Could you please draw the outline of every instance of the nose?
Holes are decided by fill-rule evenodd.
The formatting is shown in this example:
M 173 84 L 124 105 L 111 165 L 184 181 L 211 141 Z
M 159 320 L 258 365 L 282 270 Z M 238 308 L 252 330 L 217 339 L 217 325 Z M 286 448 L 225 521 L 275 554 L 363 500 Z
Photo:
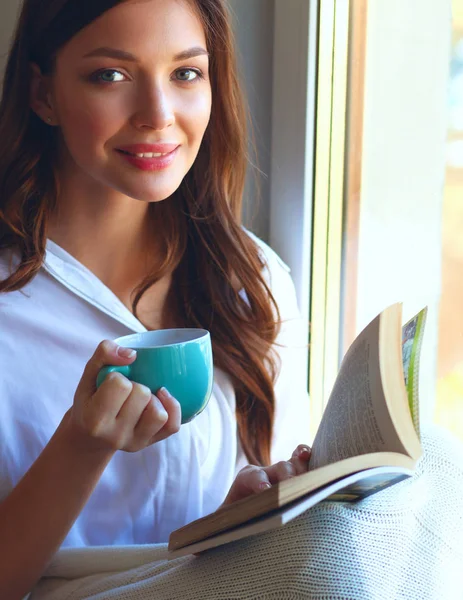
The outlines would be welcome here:
M 167 128 L 171 126 L 175 123 L 175 113 L 173 100 L 169 95 L 168 90 L 164 89 L 162 85 L 152 85 L 150 89 L 145 88 L 138 94 L 136 111 L 133 116 L 133 123 L 137 128 L 144 129 L 148 128 L 159 131 Z

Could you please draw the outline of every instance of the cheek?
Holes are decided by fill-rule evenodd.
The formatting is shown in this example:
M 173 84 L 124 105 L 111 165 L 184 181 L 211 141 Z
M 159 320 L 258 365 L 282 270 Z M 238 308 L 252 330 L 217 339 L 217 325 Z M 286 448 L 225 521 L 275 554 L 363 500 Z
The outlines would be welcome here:
M 105 141 L 110 137 L 116 123 L 118 111 L 111 107 L 109 102 L 102 102 L 101 98 L 97 99 L 79 94 L 74 95 L 70 91 L 59 99 L 59 119 L 64 138 L 71 152 L 76 151 L 93 149 L 93 154 L 99 143 L 102 147 Z M 74 98 L 80 98 L 78 103 Z
M 199 94 L 193 98 L 191 98 L 189 102 L 185 103 L 183 113 L 186 117 L 185 121 L 189 137 L 191 142 L 198 146 L 204 134 L 210 119 L 211 113 L 211 94 Z

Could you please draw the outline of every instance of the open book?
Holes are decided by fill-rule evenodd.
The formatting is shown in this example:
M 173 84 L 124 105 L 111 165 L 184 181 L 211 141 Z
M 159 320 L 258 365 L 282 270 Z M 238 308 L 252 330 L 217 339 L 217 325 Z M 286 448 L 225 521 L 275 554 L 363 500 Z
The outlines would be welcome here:
M 169 558 L 199 552 L 283 525 L 322 500 L 355 502 L 411 476 L 421 453 L 419 422 L 418 385 L 419 358 L 427 311 L 426 307 L 402 328 L 402 305 L 395 304 L 381 312 L 357 337 L 344 357 L 314 440 L 308 472 L 277 484 L 262 492 L 226 506 L 173 532 L 169 540 Z

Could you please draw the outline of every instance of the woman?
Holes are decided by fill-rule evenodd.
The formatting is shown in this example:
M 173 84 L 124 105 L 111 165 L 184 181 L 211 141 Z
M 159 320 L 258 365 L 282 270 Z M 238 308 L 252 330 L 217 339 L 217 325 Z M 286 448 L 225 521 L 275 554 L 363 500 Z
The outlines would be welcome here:
M 58 548 L 166 542 L 171 531 L 221 506 L 306 470 L 309 456 L 308 441 L 308 401 L 304 376 L 304 348 L 294 288 L 286 265 L 262 242 L 243 229 L 240 220 L 246 162 L 245 116 L 236 73 L 230 28 L 223 0 L 25 0 L 7 63 L 0 113 L 0 327 L 2 331 L 0 401 L 0 598 L 19 598 L 33 587 Z M 128 364 L 135 359 L 109 341 L 127 333 L 169 327 L 202 327 L 211 330 L 215 362 L 215 388 L 207 409 L 193 423 L 180 427 L 180 406 L 166 389 L 157 394 L 116 374 L 95 390 L 96 375 L 103 364 Z

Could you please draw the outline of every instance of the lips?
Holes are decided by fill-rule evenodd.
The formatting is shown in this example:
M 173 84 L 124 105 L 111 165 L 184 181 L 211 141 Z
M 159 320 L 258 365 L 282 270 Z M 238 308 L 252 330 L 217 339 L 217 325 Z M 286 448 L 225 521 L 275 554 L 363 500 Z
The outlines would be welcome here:
M 158 143 L 154 144 L 136 144 L 124 146 L 118 148 L 119 151 L 125 154 L 140 158 L 160 158 L 169 155 L 179 147 L 179 144 L 173 143 Z
M 174 162 L 180 148 L 180 144 L 166 143 L 158 144 L 138 144 L 129 146 L 125 146 L 117 149 L 118 154 L 133 166 L 142 171 L 161 171 L 170 167 Z

